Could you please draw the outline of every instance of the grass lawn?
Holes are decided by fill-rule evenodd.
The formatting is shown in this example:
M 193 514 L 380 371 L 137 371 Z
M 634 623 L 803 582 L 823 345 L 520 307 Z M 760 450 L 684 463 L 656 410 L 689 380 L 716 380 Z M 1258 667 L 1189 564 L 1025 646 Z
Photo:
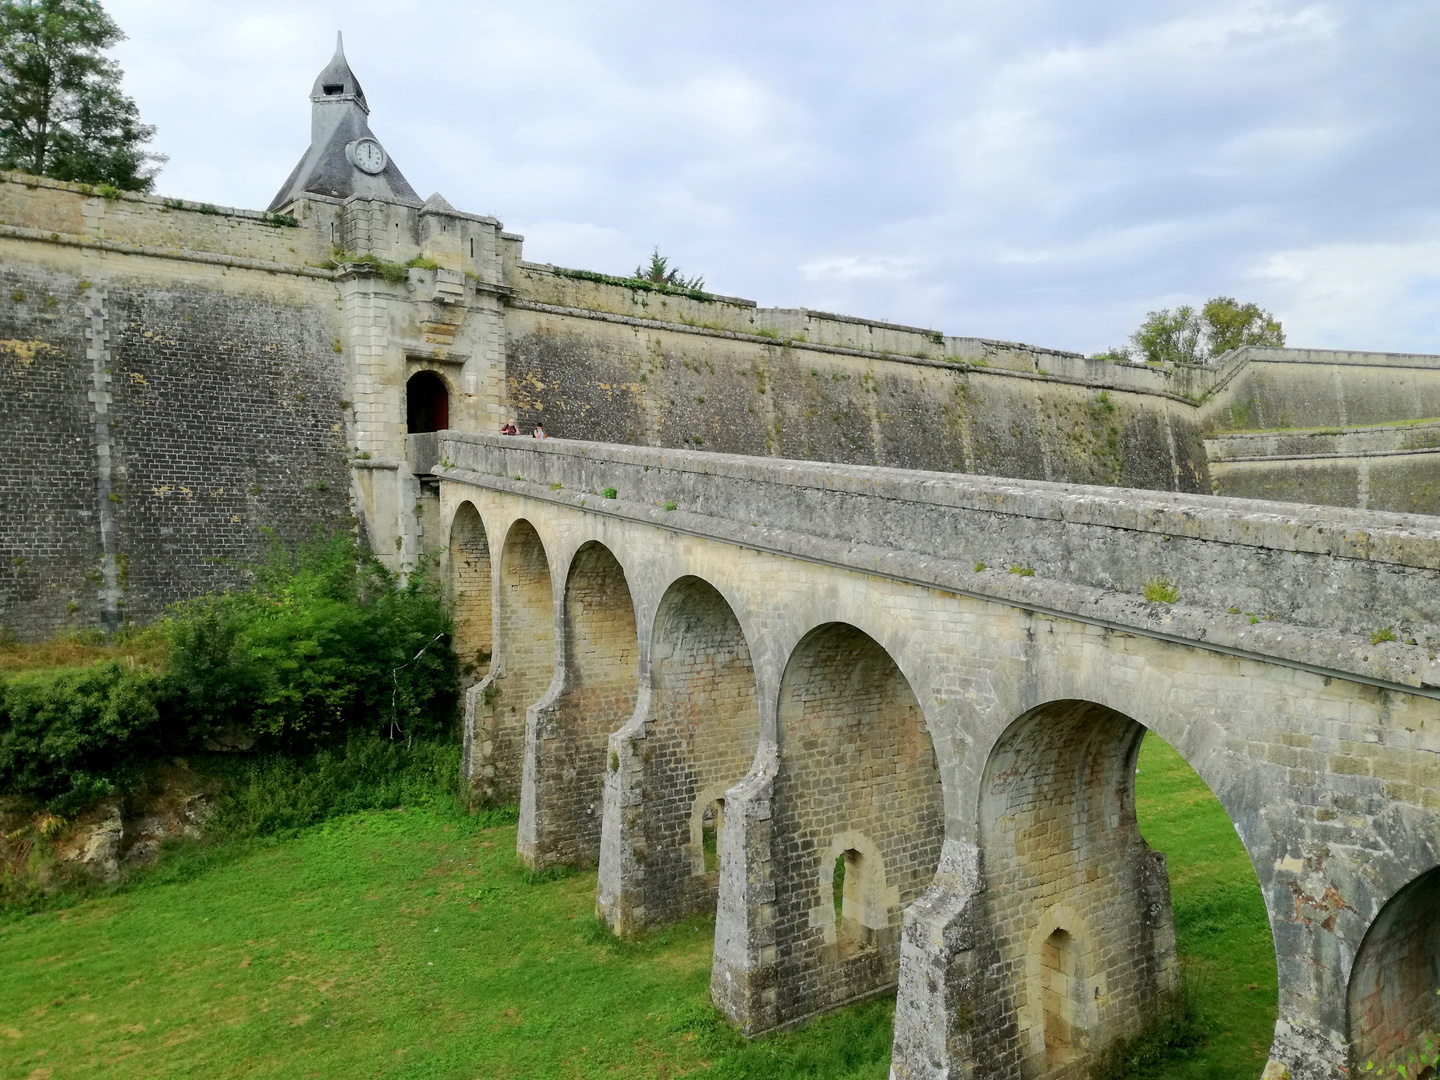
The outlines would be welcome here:
M 553 1077 L 886 1077 L 892 1002 L 878 1001 L 812 1024 L 800 1032 L 747 1045 L 715 1023 L 705 1006 L 713 925 L 690 921 L 633 946 L 609 941 L 592 919 L 594 875 L 529 876 L 516 865 L 513 827 L 444 811 L 412 809 L 356 813 L 286 838 L 236 844 L 205 866 L 183 856 L 134 888 L 60 909 L 0 921 L 0 1079 L 185 1077 L 448 1078 Z M 1152 845 L 1169 853 L 1181 947 L 1189 971 L 1201 977 L 1201 1004 L 1217 1032 L 1207 1048 L 1162 1076 L 1238 1080 L 1259 1075 L 1274 1022 L 1275 968 L 1254 877 L 1228 821 L 1202 784 L 1165 745 L 1152 738 L 1141 753 L 1141 824 Z

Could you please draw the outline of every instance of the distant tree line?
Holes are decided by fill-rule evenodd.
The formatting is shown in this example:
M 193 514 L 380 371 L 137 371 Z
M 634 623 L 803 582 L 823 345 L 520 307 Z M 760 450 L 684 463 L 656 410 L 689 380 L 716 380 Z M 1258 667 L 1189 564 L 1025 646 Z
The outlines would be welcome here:
M 1129 344 L 1098 354 L 1094 358 L 1122 362 L 1202 364 L 1232 349 L 1247 345 L 1279 347 L 1286 343 L 1282 325 L 1272 314 L 1253 303 L 1242 304 L 1230 297 L 1220 296 L 1209 300 L 1198 310 L 1188 305 L 1149 312 L 1139 328 L 1131 336 Z
M 0 167 L 73 182 L 107 186 L 118 191 L 149 191 L 165 156 L 145 150 L 156 129 L 141 122 L 137 105 L 121 88 L 122 70 L 102 52 L 124 40 L 124 35 L 97 0 L 0 0 Z

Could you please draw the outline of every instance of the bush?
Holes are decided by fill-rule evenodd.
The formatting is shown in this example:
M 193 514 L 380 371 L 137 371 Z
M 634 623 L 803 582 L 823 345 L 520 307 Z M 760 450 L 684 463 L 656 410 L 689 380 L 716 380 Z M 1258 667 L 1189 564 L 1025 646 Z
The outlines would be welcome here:
M 166 681 L 170 707 L 188 718 L 191 741 L 236 729 L 250 730 L 265 748 L 306 752 L 354 733 L 435 734 L 447 731 L 453 720 L 458 690 L 456 661 L 450 642 L 452 625 L 436 584 L 422 567 L 401 588 L 375 557 L 359 551 L 351 538 L 341 536 L 302 545 L 294 554 L 278 548 L 258 573 L 253 589 L 200 599 L 176 609 L 169 621 L 170 665 Z
M 114 786 L 128 781 L 144 761 L 158 752 L 167 739 L 159 702 L 162 677 L 145 670 L 110 661 L 79 669 L 22 673 L 0 680 L 0 792 L 36 796 L 61 813 L 70 812 L 110 792 Z
M 68 812 L 131 782 L 140 766 L 157 756 L 200 749 L 214 736 L 250 735 L 261 753 L 311 754 L 359 735 L 432 736 L 450 733 L 458 693 L 457 666 L 450 639 L 452 624 L 435 582 L 422 568 L 401 587 L 377 560 L 344 536 L 316 540 L 291 552 L 277 547 L 247 590 L 206 597 L 176 607 L 157 631 L 165 638 L 163 651 L 151 647 L 159 672 L 113 660 L 75 669 L 22 672 L 0 678 L 0 793 L 37 797 L 55 811 Z

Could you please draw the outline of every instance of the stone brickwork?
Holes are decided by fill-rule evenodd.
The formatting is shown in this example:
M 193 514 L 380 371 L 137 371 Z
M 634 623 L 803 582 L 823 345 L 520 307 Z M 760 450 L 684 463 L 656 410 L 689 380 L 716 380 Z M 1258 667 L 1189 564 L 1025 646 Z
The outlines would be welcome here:
M 487 534 L 478 512 L 472 504 L 464 504 L 456 511 L 450 530 L 448 557 L 447 593 L 452 606 L 454 622 L 454 648 L 460 664 L 462 685 L 467 688 L 479 681 L 488 672 L 493 649 L 493 598 L 492 563 Z
M 581 547 L 572 560 L 565 588 L 563 626 L 563 676 L 544 699 L 530 708 L 525 728 L 524 767 L 518 836 L 519 855 L 534 869 L 553 864 L 594 865 L 599 857 L 602 811 L 602 791 L 609 737 L 631 715 L 636 705 L 638 645 L 633 600 L 622 568 L 605 545 L 592 540 Z
M 467 776 L 476 795 L 493 802 L 513 802 L 520 794 L 520 783 L 525 751 L 526 712 L 529 705 L 539 701 L 552 680 L 555 664 L 555 619 L 551 577 L 545 547 L 531 523 L 521 518 L 510 527 L 501 554 L 498 582 L 495 649 L 489 676 L 467 693 L 467 744 L 469 748 Z
M 894 1067 L 896 1080 L 1062 1076 L 1164 1001 L 1174 971 L 1164 864 L 1134 831 L 1129 770 L 1142 727 L 1176 747 L 1224 805 L 1256 871 L 1275 941 L 1280 986 L 1271 1073 L 1301 1080 L 1343 1080 L 1364 1045 L 1429 1023 L 1414 993 L 1436 956 L 1428 891 L 1407 903 L 1405 887 L 1440 868 L 1440 669 L 1428 654 L 1440 640 L 1440 534 L 1429 518 L 859 468 L 846 470 L 681 451 L 449 434 L 439 441 L 441 519 L 472 502 L 494 537 L 522 516 L 554 553 L 601 542 L 623 562 L 638 629 L 640 695 L 633 715 L 612 738 L 599 875 L 601 913 L 651 917 L 635 854 L 695 865 L 675 808 L 665 812 L 666 853 L 647 848 L 643 724 L 652 717 L 676 617 L 664 600 L 685 580 L 686 611 L 701 611 L 712 588 L 743 629 L 754 678 L 758 736 L 749 771 L 723 794 L 711 997 L 750 1034 L 798 1021 L 867 986 L 863 950 L 896 926 L 873 912 L 900 910 Z M 914 853 L 902 899 L 891 856 L 865 825 L 845 824 L 830 787 L 861 759 L 796 731 L 795 715 L 855 722 L 870 686 L 901 681 L 913 695 L 914 716 L 934 750 L 935 831 L 927 854 Z M 862 635 L 899 670 L 846 692 Z M 1146 602 L 1137 594 L 1146 581 L 1173 574 L 1181 593 L 1175 603 Z M 866 900 L 867 856 L 885 872 L 881 903 Z M 1380 611 L 1395 617 L 1396 641 L 1371 641 Z M 834 908 L 835 859 L 845 858 L 839 913 Z M 1421 960 L 1412 971 L 1388 959 L 1402 951 Z
M 633 718 L 610 738 L 611 755 L 606 780 L 603 847 L 609 850 L 597 898 L 598 913 L 619 933 L 631 933 L 693 915 L 713 913 L 719 876 L 719 839 L 723 830 L 726 791 L 743 778 L 754 757 L 759 731 L 754 668 L 743 632 L 729 605 L 713 585 L 689 576 L 671 584 L 658 608 L 650 652 L 651 684 Z
M 775 1022 L 784 1025 L 896 984 L 901 914 L 933 880 L 944 832 L 940 774 L 922 712 L 906 680 L 881 645 L 852 626 L 833 624 L 815 630 L 794 649 L 781 685 L 778 717 L 779 753 L 770 830 L 776 981 Z M 837 860 L 844 866 L 841 904 L 834 903 Z
M 1178 990 L 1178 970 L 1164 856 L 1150 851 L 1136 825 L 1134 801 L 1135 760 L 1145 728 L 1103 706 L 1078 701 L 1047 705 L 1014 723 L 995 748 L 986 769 L 980 812 L 981 841 L 987 888 L 994 898 L 988 931 L 999 959 L 970 1008 L 982 1013 L 987 1002 L 1006 1000 L 1016 1021 L 1014 1042 L 996 1039 L 988 1049 L 988 1066 L 997 1075 L 1047 1076 L 1060 1080 L 1087 1078 L 1095 1053 L 1117 1038 L 1132 1037 L 1169 1004 Z
M 1440 1033 L 1440 934 L 1440 867 L 1412 882 L 1387 904 L 1367 933 L 1350 979 L 1349 996 L 1350 1035 L 1357 1067 L 1372 1061 L 1379 1067 L 1409 1064 L 1409 1055 Z

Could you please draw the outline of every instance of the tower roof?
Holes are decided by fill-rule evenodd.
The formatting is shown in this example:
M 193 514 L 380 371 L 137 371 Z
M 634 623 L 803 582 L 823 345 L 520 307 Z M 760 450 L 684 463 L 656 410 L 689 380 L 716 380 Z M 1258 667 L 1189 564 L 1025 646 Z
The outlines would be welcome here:
M 337 31 L 336 51 L 328 65 L 318 76 L 312 89 L 311 96 L 313 101 L 353 98 L 369 113 L 363 90 L 349 65 L 344 53 L 342 32 Z
M 354 148 L 363 140 L 379 143 L 368 126 L 369 109 L 363 91 L 343 52 L 343 39 L 337 34 L 337 50 L 312 87 L 312 136 L 310 146 L 268 208 L 274 212 L 308 194 L 344 199 L 355 195 L 392 200 L 418 206 L 421 200 L 386 151 L 379 169 L 373 146 L 368 154 L 357 156 Z

